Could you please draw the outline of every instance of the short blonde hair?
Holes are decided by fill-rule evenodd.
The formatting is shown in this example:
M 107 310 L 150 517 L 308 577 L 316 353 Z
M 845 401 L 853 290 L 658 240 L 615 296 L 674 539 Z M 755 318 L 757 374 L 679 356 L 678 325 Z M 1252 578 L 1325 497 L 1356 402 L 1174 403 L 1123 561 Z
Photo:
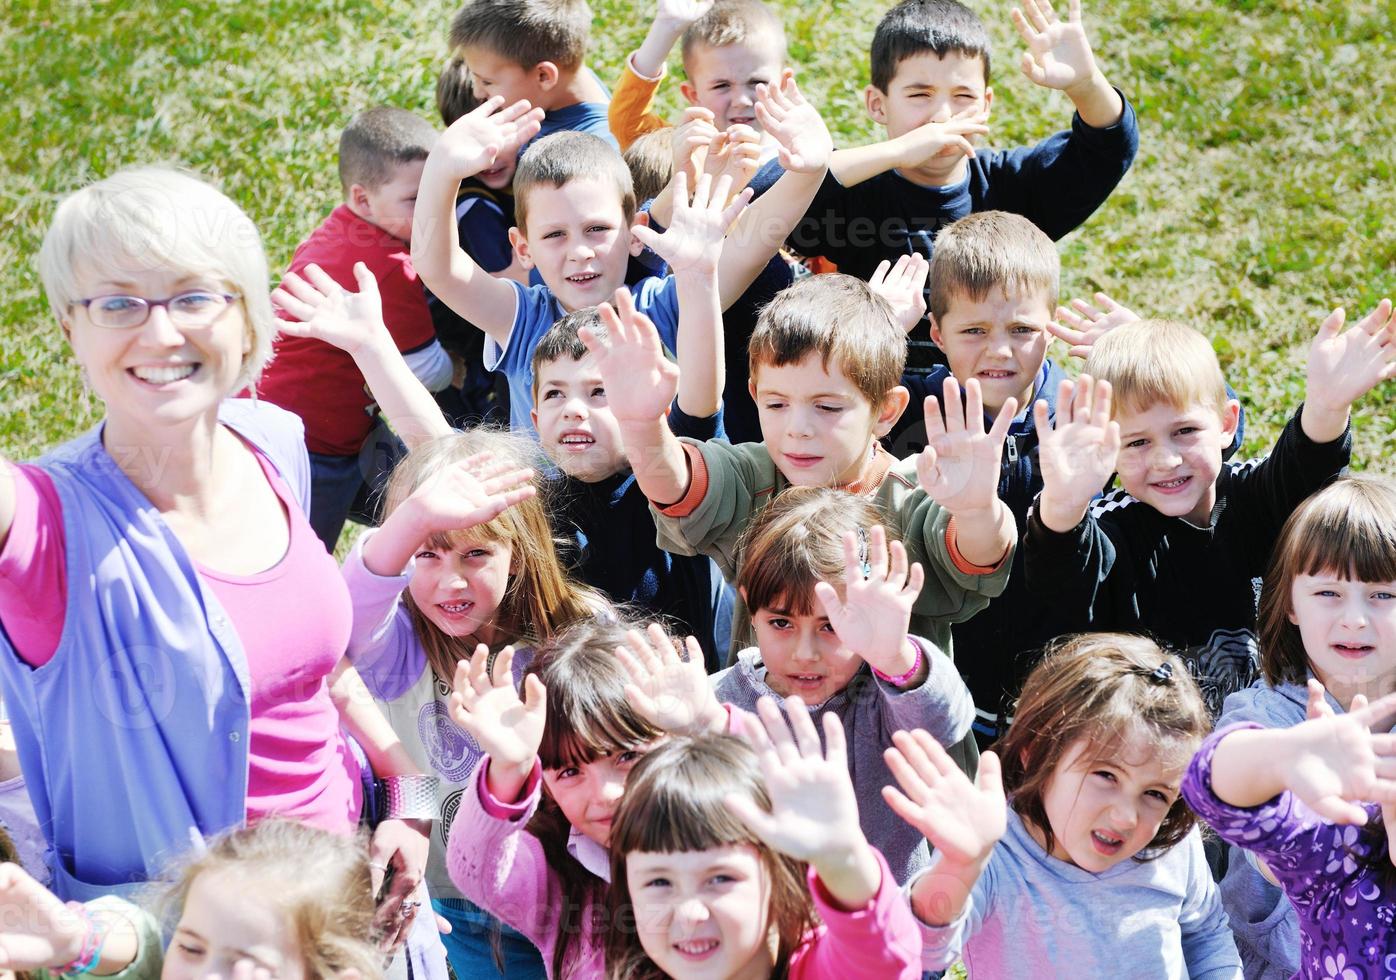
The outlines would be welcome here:
M 253 385 L 271 356 L 277 324 L 269 298 L 269 272 L 261 237 L 247 213 L 221 192 L 194 174 L 167 167 L 130 168 L 75 192 L 59 203 L 38 255 L 38 269 L 51 308 L 59 321 L 67 321 L 72 305 L 85 297 L 80 295 L 79 274 L 118 279 L 137 269 L 165 267 L 197 275 L 209 275 L 225 281 L 240 295 L 247 322 L 249 348 L 232 391 Z
M 681 58 L 686 72 L 691 76 L 691 61 L 694 50 L 700 46 L 718 48 L 741 44 L 749 46 L 768 39 L 777 43 L 782 64 L 788 60 L 787 41 L 782 22 L 777 12 L 761 0 L 719 0 L 708 11 L 685 30 L 681 40 Z
M 551 133 L 528 146 L 519 159 L 513 185 L 516 227 L 527 237 L 528 231 L 527 221 L 531 193 L 538 186 L 560 188 L 575 180 L 597 179 L 612 186 L 622 210 L 626 229 L 632 224 L 636 211 L 636 199 L 630 170 L 615 147 L 594 134 L 569 130 Z
M 1060 274 L 1060 259 L 1053 241 L 1026 217 L 1002 211 L 985 211 L 971 214 L 952 223 L 937 235 L 929 270 L 929 313 L 937 320 L 944 319 L 955 298 L 966 298 L 972 302 L 982 302 L 997 288 L 1007 296 L 1039 293 L 1044 295 L 1049 315 L 1057 305 Z
M 1209 340 L 1194 328 L 1169 320 L 1154 319 L 1127 324 L 1113 330 L 1096 342 L 1081 372 L 1107 381 L 1112 385 L 1114 411 L 1143 412 L 1160 403 L 1181 409 L 1195 404 L 1214 408 L 1220 415 L 1228 399 L 1226 386 L 1216 354 Z

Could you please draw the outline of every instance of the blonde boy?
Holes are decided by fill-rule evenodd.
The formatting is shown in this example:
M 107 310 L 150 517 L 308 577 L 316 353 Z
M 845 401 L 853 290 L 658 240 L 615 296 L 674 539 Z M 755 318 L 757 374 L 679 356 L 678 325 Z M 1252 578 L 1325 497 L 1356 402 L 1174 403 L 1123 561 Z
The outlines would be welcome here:
M 519 127 L 537 128 L 539 112 L 522 102 L 504 109 L 496 97 L 450 126 L 431 153 L 423 172 L 413 230 L 413 261 L 428 287 L 460 315 L 486 332 L 485 366 L 506 373 L 510 383 L 512 427 L 531 430 L 532 352 L 540 337 L 562 314 L 606 302 L 624 282 L 629 258 L 647 245 L 668 258 L 670 267 L 680 273 L 691 261 L 683 227 L 677 224 L 660 235 L 637 223 L 631 175 L 616 149 L 585 133 L 554 133 L 527 149 L 515 177 L 516 226 L 509 234 L 524 268 L 537 269 L 544 285 L 529 287 L 487 275 L 458 246 L 452 206 L 461 180 L 491 166 L 498 149 L 517 137 Z M 792 79 L 767 92 L 763 105 L 788 172 L 730 231 L 717 268 L 718 295 L 725 310 L 753 281 L 810 200 L 825 173 L 832 142 L 817 112 L 804 101 Z M 666 345 L 675 348 L 679 305 L 686 302 L 682 274 L 647 278 L 629 287 L 637 308 L 656 322 Z
M 878 443 L 907 405 L 908 393 L 899 383 L 905 355 L 905 338 L 885 302 L 860 281 L 841 274 L 809 278 L 782 292 L 764 311 L 750 343 L 752 393 L 757 403 L 764 442 L 735 445 L 677 440 L 662 421 L 674 384 L 660 362 L 652 327 L 646 323 L 594 345 L 602 375 L 610 380 L 611 404 L 636 477 L 654 507 L 661 546 L 680 554 L 702 553 L 714 558 L 730 582 L 735 578 L 737 542 L 755 513 L 787 486 L 831 486 L 871 496 L 926 573 L 926 583 L 914 608 L 912 631 L 949 650 L 949 623 L 972 615 L 1003 590 L 1015 538 L 1012 516 L 995 495 L 1001 447 L 1012 406 L 985 433 L 977 383 L 972 380 L 963 406 L 956 387 L 945 422 L 921 456 L 898 463 Z M 743 614 L 733 628 L 734 645 L 750 645 L 749 623 Z
M 1239 403 L 1228 394 L 1212 344 L 1195 329 L 1163 320 L 1123 325 L 1096 342 L 1078 383 L 1061 382 L 1055 429 L 1047 425 L 1045 406 L 1035 405 L 1044 488 L 1033 508 L 1024 539 L 1026 588 L 1051 607 L 1067 630 L 1144 630 L 1184 652 L 1215 712 L 1226 695 L 1249 684 L 1256 673 L 1255 582 L 1264 574 L 1273 543 L 1291 511 L 1349 464 L 1351 446 L 1348 411 L 1354 401 L 1396 372 L 1391 305 L 1385 300 L 1359 326 L 1342 332 L 1342 310 L 1327 317 L 1310 349 L 1305 400 L 1264 460 L 1242 463 L 1222 462 L 1238 423 Z M 1094 500 L 1111 473 L 1117 474 L 1121 488 Z

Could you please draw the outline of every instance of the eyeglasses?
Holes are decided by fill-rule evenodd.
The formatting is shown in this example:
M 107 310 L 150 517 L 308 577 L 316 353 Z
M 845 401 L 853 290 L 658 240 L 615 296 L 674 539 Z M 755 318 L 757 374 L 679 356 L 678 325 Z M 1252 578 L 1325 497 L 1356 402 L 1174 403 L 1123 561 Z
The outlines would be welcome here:
M 163 307 L 174 324 L 185 327 L 204 327 L 217 320 L 231 303 L 239 299 L 239 295 L 203 290 L 190 290 L 165 299 L 150 299 L 129 295 L 107 295 L 78 300 L 74 303 L 85 307 L 92 323 L 100 327 L 114 329 L 126 329 L 138 327 L 146 322 L 153 307 Z

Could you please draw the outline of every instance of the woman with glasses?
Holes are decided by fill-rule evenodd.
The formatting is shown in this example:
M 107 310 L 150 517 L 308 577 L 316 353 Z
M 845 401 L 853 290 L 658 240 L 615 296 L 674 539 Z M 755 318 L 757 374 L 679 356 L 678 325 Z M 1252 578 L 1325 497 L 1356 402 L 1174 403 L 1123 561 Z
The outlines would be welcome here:
M 274 813 L 347 834 L 357 826 L 365 792 L 346 730 L 362 745 L 377 776 L 390 778 L 391 810 L 375 832 L 372 859 L 379 874 L 393 866 L 392 894 L 399 900 L 419 881 L 429 842 L 410 798 L 421 777 L 343 658 L 352 618 L 348 594 L 336 565 L 307 524 L 309 466 L 299 419 L 269 404 L 232 396 L 253 384 L 269 356 L 277 326 L 268 297 L 268 269 L 259 236 L 247 216 L 219 191 L 191 176 L 163 168 L 123 171 L 62 201 L 40 251 L 39 267 L 48 298 L 86 383 L 106 407 L 100 425 L 30 465 L 0 460 L 0 680 L 37 816 L 48 838 L 54 890 L 64 898 L 83 900 L 152 878 L 203 837 Z

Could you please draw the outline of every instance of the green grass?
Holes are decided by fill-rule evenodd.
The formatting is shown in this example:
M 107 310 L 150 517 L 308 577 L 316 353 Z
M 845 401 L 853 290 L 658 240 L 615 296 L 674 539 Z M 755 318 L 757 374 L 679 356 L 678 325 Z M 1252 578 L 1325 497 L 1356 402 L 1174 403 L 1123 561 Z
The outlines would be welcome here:
M 1388 54 L 1396 1 L 1317 5 L 1289 0 L 1118 2 L 1087 6 L 1086 15 L 1102 66 L 1138 107 L 1143 148 L 1131 174 L 1088 225 L 1063 242 L 1065 296 L 1104 288 L 1142 312 L 1184 319 L 1211 334 L 1249 414 L 1248 452 L 1263 450 L 1302 396 L 1304 350 L 1313 329 L 1331 305 L 1363 311 L 1396 289 L 1396 237 L 1383 222 L 1396 208 L 1396 88 Z M 432 90 L 453 3 L 373 0 L 222 0 L 190 6 L 152 0 L 11 0 L 0 28 L 0 132 L 0 323 L 0 453 L 25 459 L 76 433 L 95 418 L 39 289 L 33 262 L 43 230 L 60 196 L 125 165 L 156 161 L 177 162 L 211 177 L 248 210 L 263 232 L 273 268 L 284 267 L 295 245 L 338 200 L 334 150 L 341 125 L 355 110 L 384 101 L 432 114 Z M 817 3 L 774 0 L 783 10 L 803 85 L 842 143 L 860 143 L 876 134 L 862 109 L 868 42 L 884 3 L 858 0 Z M 996 38 L 994 144 L 1033 141 L 1066 124 L 1070 109 L 1064 96 L 1033 87 L 1015 71 L 1019 47 L 1003 8 L 980 5 Z M 649 4 L 597 0 L 592 66 L 607 79 L 643 33 Z M 1357 412 L 1357 464 L 1396 475 L 1396 427 L 1389 386 L 1364 400 Z

